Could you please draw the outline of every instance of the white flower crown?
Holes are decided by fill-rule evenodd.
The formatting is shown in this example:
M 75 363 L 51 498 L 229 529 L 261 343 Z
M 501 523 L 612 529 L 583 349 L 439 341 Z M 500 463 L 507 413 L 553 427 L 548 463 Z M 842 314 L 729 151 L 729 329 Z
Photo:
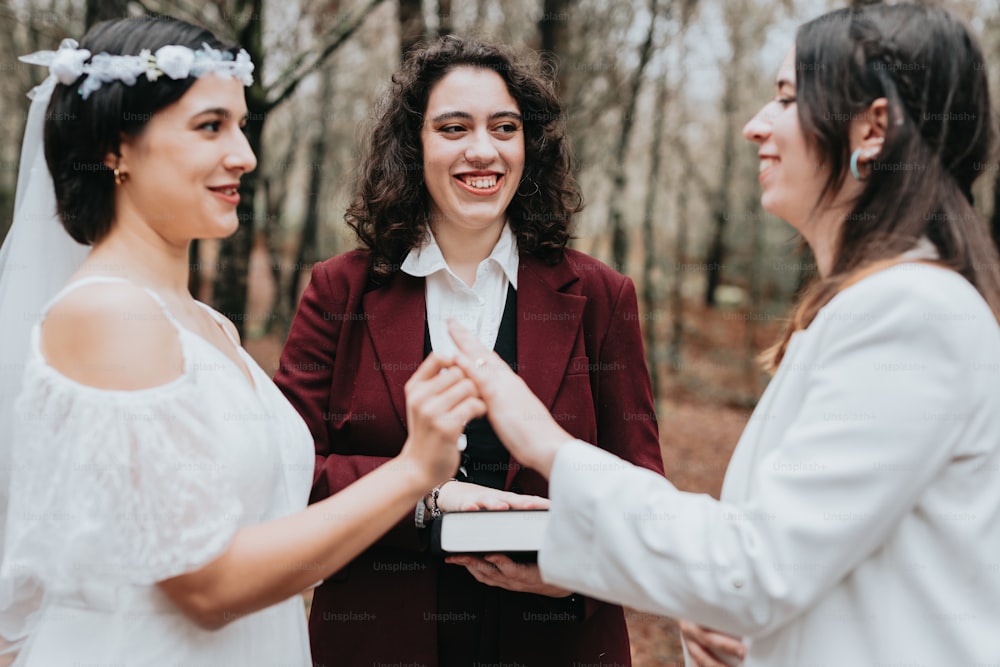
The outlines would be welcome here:
M 138 55 L 115 55 L 103 53 L 92 56 L 89 50 L 78 48 L 78 42 L 72 39 L 63 39 L 57 51 L 40 51 L 20 57 L 22 62 L 49 67 L 50 75 L 55 77 L 59 83 L 70 85 L 83 75 L 88 75 L 78 90 L 83 100 L 104 84 L 116 80 L 131 86 L 143 75 L 150 81 L 156 81 L 162 74 L 174 80 L 201 76 L 208 73 L 236 78 L 245 86 L 252 86 L 254 65 L 248 53 L 241 48 L 235 57 L 231 53 L 215 49 L 204 43 L 197 52 L 185 46 L 173 45 L 163 46 L 154 53 L 147 49 L 141 50 Z

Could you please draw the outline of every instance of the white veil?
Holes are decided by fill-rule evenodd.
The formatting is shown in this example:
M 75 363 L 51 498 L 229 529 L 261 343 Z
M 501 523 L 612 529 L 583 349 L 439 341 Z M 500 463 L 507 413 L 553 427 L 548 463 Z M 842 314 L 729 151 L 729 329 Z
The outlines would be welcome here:
M 13 470 L 11 455 L 14 421 L 14 403 L 20 391 L 31 331 L 43 308 L 81 264 L 89 251 L 89 247 L 78 244 L 68 235 L 57 217 L 53 184 L 44 158 L 43 130 L 48 104 L 57 79 L 52 76 L 28 94 L 32 99 L 21 152 L 12 226 L 0 250 L 0 377 L 0 559 L 4 553 L 10 479 Z M 13 650 L 26 638 L 32 614 L 38 607 L 42 593 L 38 585 L 15 572 L 0 573 L 0 656 Z

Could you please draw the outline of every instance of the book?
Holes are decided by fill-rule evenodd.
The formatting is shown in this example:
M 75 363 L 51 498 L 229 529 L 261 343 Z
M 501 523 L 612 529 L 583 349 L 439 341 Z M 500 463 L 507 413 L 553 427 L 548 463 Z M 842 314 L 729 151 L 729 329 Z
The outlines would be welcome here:
M 446 513 L 430 524 L 431 550 L 446 555 L 461 554 L 478 554 L 501 553 L 515 555 L 521 554 L 533 556 L 540 548 L 548 521 L 548 510 L 505 510 L 495 511 L 487 510 Z

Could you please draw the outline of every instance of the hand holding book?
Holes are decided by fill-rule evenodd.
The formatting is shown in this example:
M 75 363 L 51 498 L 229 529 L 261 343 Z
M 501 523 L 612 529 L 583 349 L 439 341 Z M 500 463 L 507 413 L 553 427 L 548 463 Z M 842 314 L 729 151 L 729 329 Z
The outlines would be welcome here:
M 447 557 L 446 562 L 465 566 L 476 580 L 486 585 L 500 587 L 511 591 L 531 593 L 557 598 L 563 598 L 572 595 L 572 591 L 543 582 L 537 564 L 517 562 L 503 554 L 494 554 L 481 557 L 468 555 Z
M 507 554 L 534 557 L 540 545 L 548 515 L 549 500 L 538 496 L 523 495 L 453 480 L 441 488 L 438 502 L 445 515 L 431 524 L 431 548 L 446 555 L 446 563 L 465 566 L 480 583 L 520 592 L 527 592 L 554 597 L 567 597 L 572 592 L 542 582 L 537 564 L 516 561 Z

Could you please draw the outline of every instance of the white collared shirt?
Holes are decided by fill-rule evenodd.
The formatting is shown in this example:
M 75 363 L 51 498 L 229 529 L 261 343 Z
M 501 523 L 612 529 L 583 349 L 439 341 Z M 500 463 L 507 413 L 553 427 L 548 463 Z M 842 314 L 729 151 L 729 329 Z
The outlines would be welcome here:
M 518 253 L 515 236 L 506 223 L 490 255 L 478 265 L 474 285 L 469 287 L 448 266 L 433 235 L 429 230 L 425 240 L 419 247 L 409 252 L 401 266 L 402 271 L 412 276 L 425 278 L 426 308 L 432 349 L 438 353 L 453 354 L 456 348 L 447 330 L 447 320 L 453 319 L 472 331 L 489 350 L 494 347 L 506 302 L 508 284 L 517 289 Z

